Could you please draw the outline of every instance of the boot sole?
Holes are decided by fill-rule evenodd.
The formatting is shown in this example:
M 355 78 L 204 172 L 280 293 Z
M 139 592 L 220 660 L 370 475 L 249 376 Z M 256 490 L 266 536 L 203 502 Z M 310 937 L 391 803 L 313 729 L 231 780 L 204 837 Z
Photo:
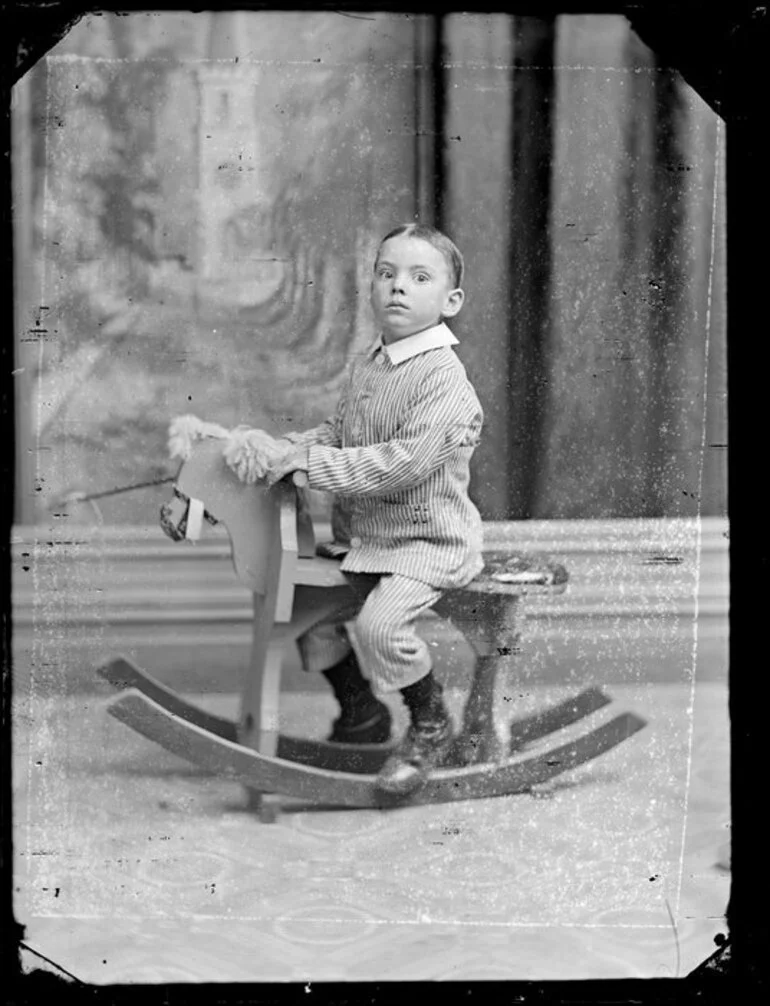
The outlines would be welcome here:
M 355 727 L 342 730 L 334 730 L 328 738 L 328 742 L 344 744 L 387 744 L 391 739 L 391 719 L 389 715 L 378 714 L 377 717 Z
M 390 780 L 386 777 L 378 776 L 376 785 L 379 790 L 390 795 L 399 796 L 404 796 L 412 794 L 425 785 L 429 777 L 430 772 L 443 766 L 451 754 L 455 741 L 454 735 L 450 734 L 449 738 L 443 743 L 439 752 L 432 754 L 427 763 L 418 767 L 405 763 L 413 770 L 413 774 L 400 782 Z M 383 773 L 388 769 L 386 764 Z M 394 757 L 398 757 L 397 753 Z

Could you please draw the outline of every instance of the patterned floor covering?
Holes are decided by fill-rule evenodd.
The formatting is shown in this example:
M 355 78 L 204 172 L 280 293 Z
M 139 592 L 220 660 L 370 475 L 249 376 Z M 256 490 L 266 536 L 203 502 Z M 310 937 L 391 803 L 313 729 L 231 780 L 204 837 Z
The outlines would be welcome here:
M 15 718 L 15 910 L 28 946 L 87 983 L 245 982 L 623 978 L 684 976 L 714 951 L 714 936 L 723 931 L 730 876 L 725 863 L 730 821 L 727 692 L 719 683 L 703 683 L 693 690 L 681 684 L 613 685 L 611 713 L 630 708 L 650 720 L 646 729 L 613 751 L 528 795 L 389 811 L 345 811 L 289 804 L 275 825 L 264 825 L 245 811 L 240 786 L 204 775 L 107 716 L 103 695 L 19 700 Z M 326 694 L 286 695 L 283 729 L 322 737 L 333 710 Z M 521 715 L 575 691 L 555 685 L 529 688 L 517 699 Z M 235 711 L 235 696 L 207 696 L 205 705 L 221 714 Z

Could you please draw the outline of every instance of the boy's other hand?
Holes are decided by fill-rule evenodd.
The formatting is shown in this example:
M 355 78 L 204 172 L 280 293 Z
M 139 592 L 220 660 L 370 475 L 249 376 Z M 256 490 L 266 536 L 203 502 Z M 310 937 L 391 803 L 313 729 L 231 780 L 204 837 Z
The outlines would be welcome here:
M 270 486 L 274 485 L 288 474 L 299 470 L 308 471 L 309 467 L 308 447 L 285 441 L 280 441 L 279 446 L 286 445 L 283 455 L 270 462 L 267 468 L 267 482 Z

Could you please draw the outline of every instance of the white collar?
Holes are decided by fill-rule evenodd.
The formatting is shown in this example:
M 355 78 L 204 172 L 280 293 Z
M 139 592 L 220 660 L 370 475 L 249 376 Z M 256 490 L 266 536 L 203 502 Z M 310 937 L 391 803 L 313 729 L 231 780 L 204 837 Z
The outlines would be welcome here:
M 458 344 L 458 340 L 443 322 L 429 328 L 386 345 L 380 337 L 372 352 L 372 356 L 380 348 L 387 354 L 392 364 L 396 365 L 424 352 L 438 348 L 446 347 Z

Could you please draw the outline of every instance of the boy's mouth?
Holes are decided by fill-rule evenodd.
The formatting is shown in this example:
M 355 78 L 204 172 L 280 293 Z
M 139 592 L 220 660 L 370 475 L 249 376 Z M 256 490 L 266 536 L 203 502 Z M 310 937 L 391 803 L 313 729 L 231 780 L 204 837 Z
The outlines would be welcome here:
M 403 310 L 408 310 L 408 306 L 405 303 L 393 301 L 386 304 L 386 310 L 396 309 Z

